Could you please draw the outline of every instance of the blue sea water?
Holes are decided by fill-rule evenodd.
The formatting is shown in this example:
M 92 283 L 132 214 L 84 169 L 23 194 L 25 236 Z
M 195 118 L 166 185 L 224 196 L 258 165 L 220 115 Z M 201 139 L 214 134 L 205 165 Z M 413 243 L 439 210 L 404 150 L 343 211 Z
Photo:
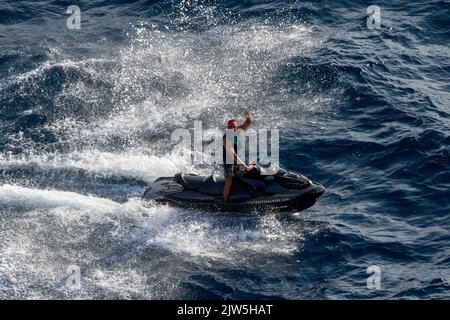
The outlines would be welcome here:
M 0 0 L 0 299 L 113 299 L 449 299 L 450 289 L 450 1 L 444 1 L 279 1 L 217 1 L 195 0 L 150 1 L 141 0 L 25 1 Z M 220 133 L 226 118 L 241 115 L 245 109 L 251 109 L 257 130 L 269 125 L 280 130 L 280 162 L 327 186 L 327 192 L 314 207 L 295 215 L 235 215 L 188 211 L 161 205 L 144 205 L 138 197 L 154 179 L 186 170 L 209 172 L 209 168 L 193 166 L 172 153 L 171 133 L 178 128 L 192 129 L 193 120 L 201 120 L 205 129 Z M 81 29 L 68 29 L 66 8 L 77 4 L 81 11 Z M 380 8 L 380 28 L 367 28 L 367 7 L 374 4 Z M 371 265 L 379 270 L 380 288 L 367 286 Z M 80 268 L 80 287 L 69 286 L 71 271 Z

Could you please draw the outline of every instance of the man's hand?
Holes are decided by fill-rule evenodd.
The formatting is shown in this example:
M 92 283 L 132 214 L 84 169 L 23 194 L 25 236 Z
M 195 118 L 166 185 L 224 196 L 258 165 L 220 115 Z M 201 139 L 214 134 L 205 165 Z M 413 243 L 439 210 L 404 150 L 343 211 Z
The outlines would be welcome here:
M 245 111 L 244 114 L 244 115 L 246 119 L 244 123 L 237 127 L 239 128 L 237 129 L 241 129 L 245 131 L 245 130 L 251 125 L 252 119 L 251 115 L 249 111 Z
M 246 171 L 251 171 L 253 168 L 254 167 L 252 163 L 249 163 L 245 166 L 244 167 Z

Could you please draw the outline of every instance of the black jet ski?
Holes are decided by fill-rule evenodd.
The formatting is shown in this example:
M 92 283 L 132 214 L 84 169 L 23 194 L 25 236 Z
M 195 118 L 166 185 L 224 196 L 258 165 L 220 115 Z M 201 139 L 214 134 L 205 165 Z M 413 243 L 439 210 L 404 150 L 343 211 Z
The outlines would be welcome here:
M 312 206 L 325 190 L 323 186 L 294 171 L 289 171 L 277 165 L 265 166 L 255 164 L 252 170 L 234 176 L 230 199 L 226 204 L 223 200 L 222 193 L 225 178 L 216 174 L 204 176 L 188 173 L 179 173 L 172 177 L 159 177 L 145 192 L 142 199 L 146 200 L 188 208 L 225 211 L 251 211 L 255 209 L 259 210 L 282 211 L 300 211 Z

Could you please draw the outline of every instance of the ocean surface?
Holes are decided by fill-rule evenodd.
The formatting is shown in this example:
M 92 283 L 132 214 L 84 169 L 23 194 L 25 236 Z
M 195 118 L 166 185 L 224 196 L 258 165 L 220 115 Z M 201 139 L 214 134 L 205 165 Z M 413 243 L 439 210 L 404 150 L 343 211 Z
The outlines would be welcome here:
M 24 1 L 0 0 L 0 299 L 450 299 L 450 1 L 444 1 L 262 1 L 142 0 Z M 228 117 L 240 117 L 246 108 L 253 112 L 253 128 L 279 128 L 281 164 L 327 186 L 326 194 L 311 208 L 296 214 L 238 215 L 191 211 L 141 202 L 140 197 L 147 186 L 159 176 L 169 176 L 181 171 L 212 172 L 207 166 L 194 166 L 172 152 L 171 134 L 178 128 L 191 129 L 197 119 L 208 132 L 221 132 Z M 67 28 L 68 6 L 77 4 L 81 11 L 80 29 Z M 367 7 L 374 4 L 380 8 L 380 26 L 367 24 Z

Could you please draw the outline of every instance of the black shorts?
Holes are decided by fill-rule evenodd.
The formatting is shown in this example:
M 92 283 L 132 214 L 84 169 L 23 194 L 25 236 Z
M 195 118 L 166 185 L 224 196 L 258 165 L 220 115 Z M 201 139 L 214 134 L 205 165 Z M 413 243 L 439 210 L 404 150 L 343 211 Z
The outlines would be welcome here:
M 231 164 L 225 164 L 224 167 L 224 176 L 227 177 L 232 177 L 236 175 L 237 169 L 235 165 Z

